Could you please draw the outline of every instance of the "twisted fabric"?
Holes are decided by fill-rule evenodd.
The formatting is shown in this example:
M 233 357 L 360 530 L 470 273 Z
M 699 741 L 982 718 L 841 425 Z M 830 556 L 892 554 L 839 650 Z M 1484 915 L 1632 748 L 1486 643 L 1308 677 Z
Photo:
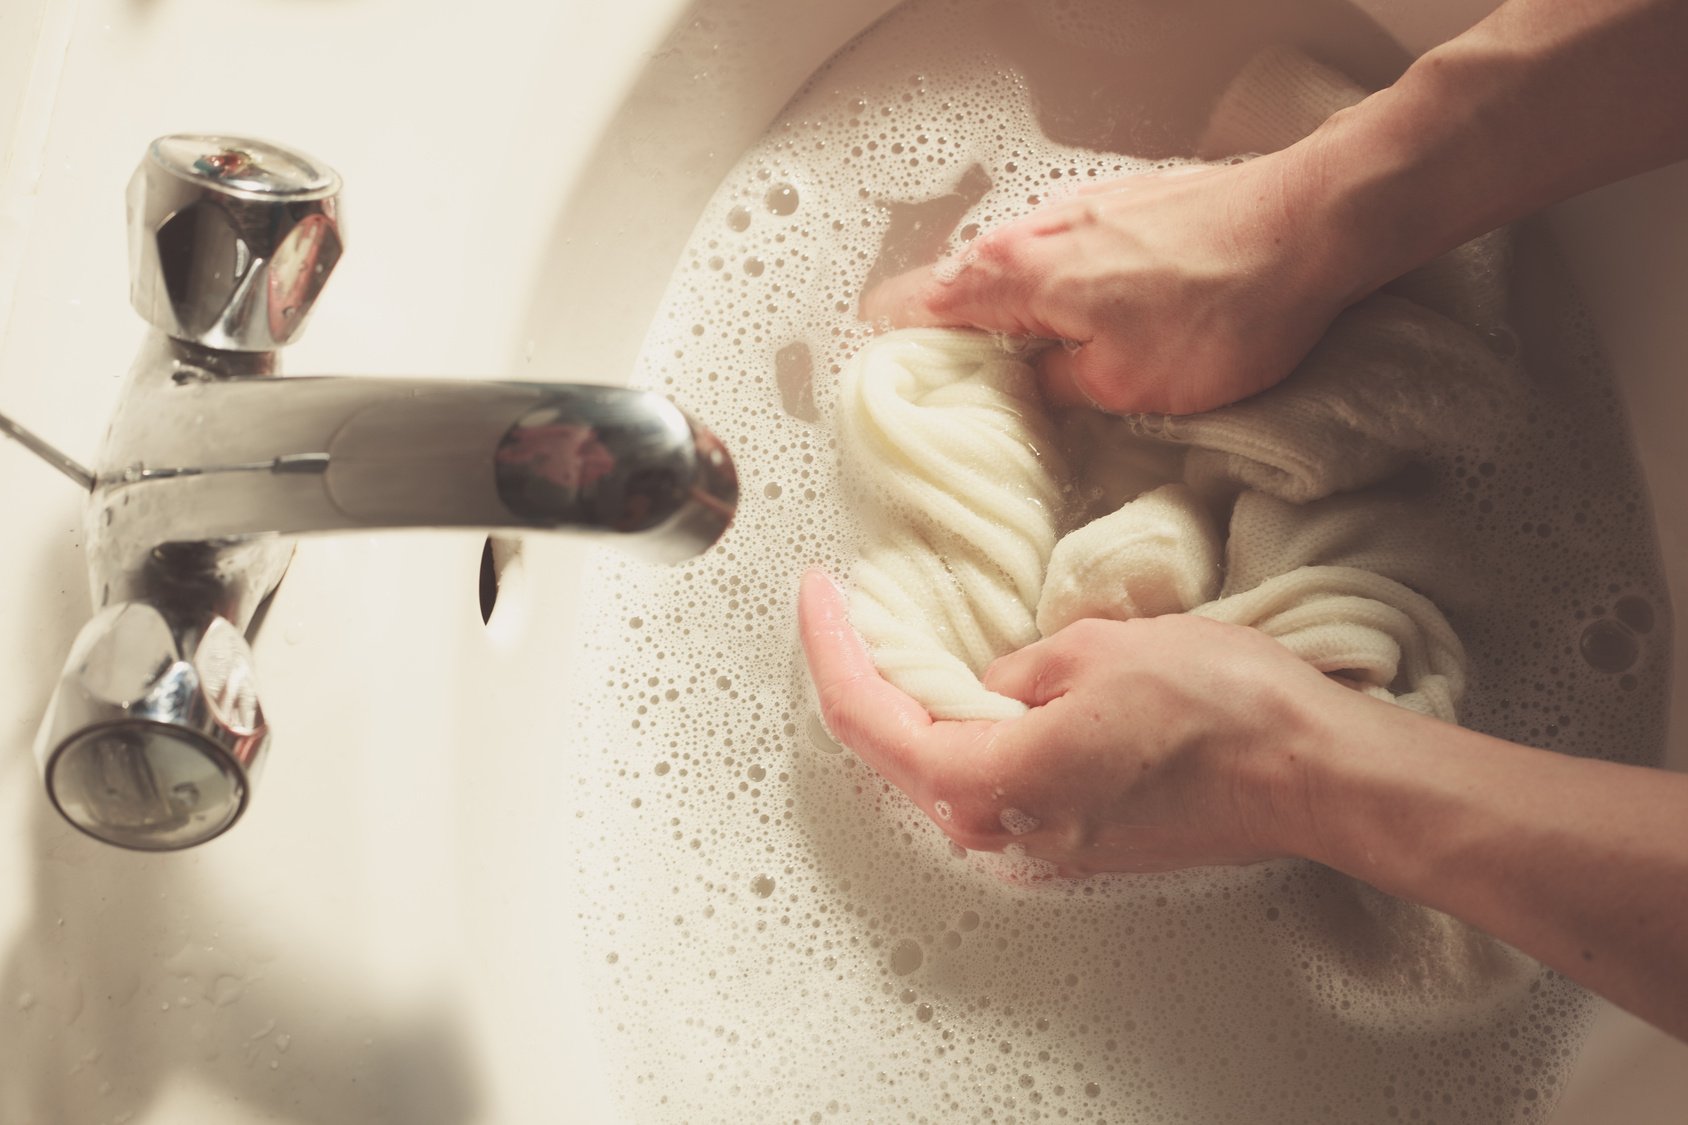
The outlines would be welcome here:
M 1034 613 L 1057 536 L 1066 470 L 1057 449 L 1055 427 L 1040 399 L 1035 372 L 1024 360 L 983 333 L 917 328 L 877 338 L 843 372 L 838 426 L 845 469 L 861 489 L 867 539 L 852 574 L 851 619 L 870 643 L 881 672 L 940 718 L 1006 718 L 1024 712 L 1022 703 L 985 691 L 977 676 L 992 660 L 1038 638 Z
M 1455 605 L 1471 588 L 1414 504 L 1370 488 L 1429 449 L 1478 443 L 1506 424 L 1520 397 L 1516 368 L 1492 352 L 1476 329 L 1505 315 L 1507 236 L 1499 231 L 1444 256 L 1342 314 L 1302 364 L 1279 386 L 1242 402 L 1199 415 L 1051 420 L 1025 355 L 980 332 L 914 329 L 872 339 L 844 370 L 838 425 L 845 467 L 864 492 L 867 537 L 852 575 L 851 616 L 885 676 L 943 719 L 1006 719 L 1024 712 L 1022 703 L 985 690 L 978 677 L 991 661 L 1081 617 L 1127 618 L 1186 611 L 1263 630 L 1320 670 L 1345 676 L 1367 692 L 1451 721 L 1465 686 L 1467 657 L 1439 605 Z M 1340 75 L 1291 50 L 1273 49 L 1247 65 L 1216 106 L 1202 151 L 1261 151 L 1291 143 L 1364 93 Z M 1084 472 L 1074 477 L 1057 451 L 1063 437 L 1077 446 Z M 1063 536 L 1067 512 L 1084 525 Z

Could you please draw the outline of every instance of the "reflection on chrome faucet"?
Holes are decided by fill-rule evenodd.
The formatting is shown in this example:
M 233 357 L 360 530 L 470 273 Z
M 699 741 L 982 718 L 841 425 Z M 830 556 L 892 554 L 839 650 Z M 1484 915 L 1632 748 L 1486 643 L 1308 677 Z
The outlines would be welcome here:
M 649 560 L 675 563 L 707 550 L 726 531 L 737 502 L 732 460 L 718 440 L 659 394 L 596 385 L 334 377 L 278 378 L 277 349 L 297 338 L 341 251 L 337 175 L 306 156 L 268 143 L 214 136 L 171 136 L 153 142 L 129 186 L 131 302 L 154 327 L 136 360 L 95 470 L 87 520 L 94 617 L 78 638 L 36 744 L 50 795 L 68 820 L 101 840 L 150 851 L 192 846 L 228 829 L 245 807 L 269 740 L 244 634 L 291 561 L 291 536 L 356 529 L 417 527 L 598 532 Z

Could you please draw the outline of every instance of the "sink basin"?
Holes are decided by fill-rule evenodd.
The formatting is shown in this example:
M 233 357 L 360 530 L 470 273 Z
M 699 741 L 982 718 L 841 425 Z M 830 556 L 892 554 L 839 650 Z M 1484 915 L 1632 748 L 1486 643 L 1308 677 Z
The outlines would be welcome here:
M 276 744 L 254 807 L 227 837 L 182 855 L 134 855 L 98 845 L 59 821 L 41 791 L 29 745 L 72 637 L 89 614 L 76 492 L 13 446 L 0 445 L 1 630 L 0 795 L 0 1123 L 476 1122 L 659 1120 L 764 1118 L 781 1079 L 822 1049 L 781 1039 L 786 1026 L 726 1022 L 736 982 L 789 968 L 715 922 L 710 903 L 781 930 L 780 903 L 813 875 L 789 854 L 705 885 L 690 866 L 653 900 L 651 865 L 712 850 L 729 800 L 815 821 L 814 790 L 787 806 L 781 756 L 827 754 L 802 714 L 768 714 L 769 748 L 721 747 L 713 729 L 659 727 L 625 699 L 697 690 L 733 714 L 754 704 L 727 666 L 703 683 L 630 684 L 604 646 L 606 613 L 637 631 L 684 606 L 639 603 L 649 575 L 562 537 L 493 546 L 494 586 L 482 590 L 483 539 L 456 533 L 352 535 L 304 541 L 255 646 Z M 725 175 L 817 66 L 893 6 L 888 0 L 630 0 L 605 9 L 517 0 L 486 4 L 181 0 L 25 0 L 2 31 L 0 86 L 0 407 L 85 459 L 96 446 L 143 328 L 126 310 L 122 188 L 144 144 L 165 131 L 218 128 L 292 143 L 334 165 L 347 183 L 348 253 L 286 370 L 605 381 L 660 377 L 641 345 L 700 212 Z M 1677 606 L 1688 605 L 1688 456 L 1670 422 L 1688 415 L 1688 383 L 1674 377 L 1688 341 L 1667 301 L 1688 279 L 1688 176 L 1680 165 L 1561 206 L 1552 219 L 1618 373 Z M 1688 1047 L 1603 1006 L 1550 1122 L 1671 1121 L 1688 1098 Z M 647 1019 L 671 1052 L 667 1066 L 631 1066 L 622 988 L 659 995 L 628 932 L 667 916 L 698 973 L 719 973 L 720 1011 L 681 1004 Z M 1484 2 L 1360 3 L 1366 64 L 1385 69 L 1398 42 L 1416 52 L 1480 16 Z M 896 1038 L 876 1058 L 824 1060 L 852 1078 L 812 1092 L 814 1120 L 893 1120 L 865 1091 L 918 1083 Z M 844 1023 L 920 978 L 917 967 L 887 995 L 879 975 L 844 974 L 812 999 Z M 687 755 L 738 755 L 743 784 L 675 797 Z M 798 551 L 789 573 L 745 573 L 768 606 L 794 595 Z M 608 807 L 625 799 L 629 770 L 647 787 L 636 833 Z M 1678 620 L 1673 696 L 1683 716 L 1688 672 Z M 748 1072 L 765 1059 L 765 1086 L 713 1073 L 722 1057 Z M 1688 769 L 1688 727 L 1670 732 L 1670 766 Z M 732 571 L 718 555 L 696 568 L 701 582 Z M 774 679 L 792 676 L 791 649 L 778 650 Z M 756 506 L 746 506 L 738 534 L 755 535 Z

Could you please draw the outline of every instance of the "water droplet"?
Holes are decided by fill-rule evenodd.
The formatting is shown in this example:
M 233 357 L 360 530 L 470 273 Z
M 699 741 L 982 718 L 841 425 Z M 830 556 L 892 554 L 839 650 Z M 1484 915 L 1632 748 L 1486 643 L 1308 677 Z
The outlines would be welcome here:
M 782 489 L 780 485 L 776 483 L 768 483 L 763 490 L 765 496 L 770 499 L 777 499 L 782 493 Z
M 752 879 L 750 886 L 751 891 L 759 897 L 766 898 L 771 895 L 775 887 L 775 881 L 767 875 L 759 875 Z
M 747 229 L 751 222 L 751 215 L 748 209 L 740 205 L 736 205 L 727 214 L 727 224 L 732 230 L 741 232 Z
M 743 266 L 744 272 L 748 275 L 753 277 L 761 275 L 764 271 L 764 264 L 760 259 L 753 256 L 745 259 Z

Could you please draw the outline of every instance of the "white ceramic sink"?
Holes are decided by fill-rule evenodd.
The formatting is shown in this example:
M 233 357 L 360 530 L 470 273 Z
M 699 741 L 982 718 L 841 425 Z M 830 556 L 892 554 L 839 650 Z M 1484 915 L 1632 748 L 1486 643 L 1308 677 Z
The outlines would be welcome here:
M 76 492 L 12 445 L 0 451 L 0 975 L 0 1125 L 217 1122 L 593 1122 L 661 1117 L 662 1075 L 616 1100 L 616 1034 L 596 1017 L 606 946 L 572 896 L 590 794 L 578 791 L 571 756 L 603 752 L 579 739 L 578 706 L 606 688 L 574 628 L 585 548 L 562 539 L 532 540 L 506 572 L 491 622 L 477 612 L 479 536 L 418 533 L 337 537 L 304 543 L 258 641 L 259 669 L 277 742 L 251 812 L 226 838 L 187 854 L 146 857 L 95 844 L 57 820 L 41 790 L 30 742 L 72 638 L 88 614 Z M 325 159 L 346 179 L 348 253 L 286 369 L 295 373 L 426 374 L 618 382 L 626 379 L 675 260 L 711 190 L 809 73 L 891 5 L 887 0 L 624 0 L 616 4 L 367 0 L 13 0 L 0 17 L 0 407 L 85 459 L 92 456 L 143 328 L 126 304 L 122 188 L 148 140 L 167 131 L 222 131 L 271 137 Z M 1557 220 L 1623 384 L 1678 606 L 1688 604 L 1688 455 L 1674 421 L 1688 416 L 1688 333 L 1670 305 L 1688 279 L 1688 178 L 1680 166 L 1562 207 Z M 1688 1048 L 1603 1008 L 1554 1125 L 1677 1120 L 1688 1099 Z M 1364 3 L 1411 50 L 1473 20 L 1484 3 Z M 719 1091 L 719 1119 L 762 1120 L 753 1096 Z M 1687 628 L 1678 614 L 1675 701 L 1688 702 Z M 1673 766 L 1688 766 L 1682 722 L 1672 731 Z

